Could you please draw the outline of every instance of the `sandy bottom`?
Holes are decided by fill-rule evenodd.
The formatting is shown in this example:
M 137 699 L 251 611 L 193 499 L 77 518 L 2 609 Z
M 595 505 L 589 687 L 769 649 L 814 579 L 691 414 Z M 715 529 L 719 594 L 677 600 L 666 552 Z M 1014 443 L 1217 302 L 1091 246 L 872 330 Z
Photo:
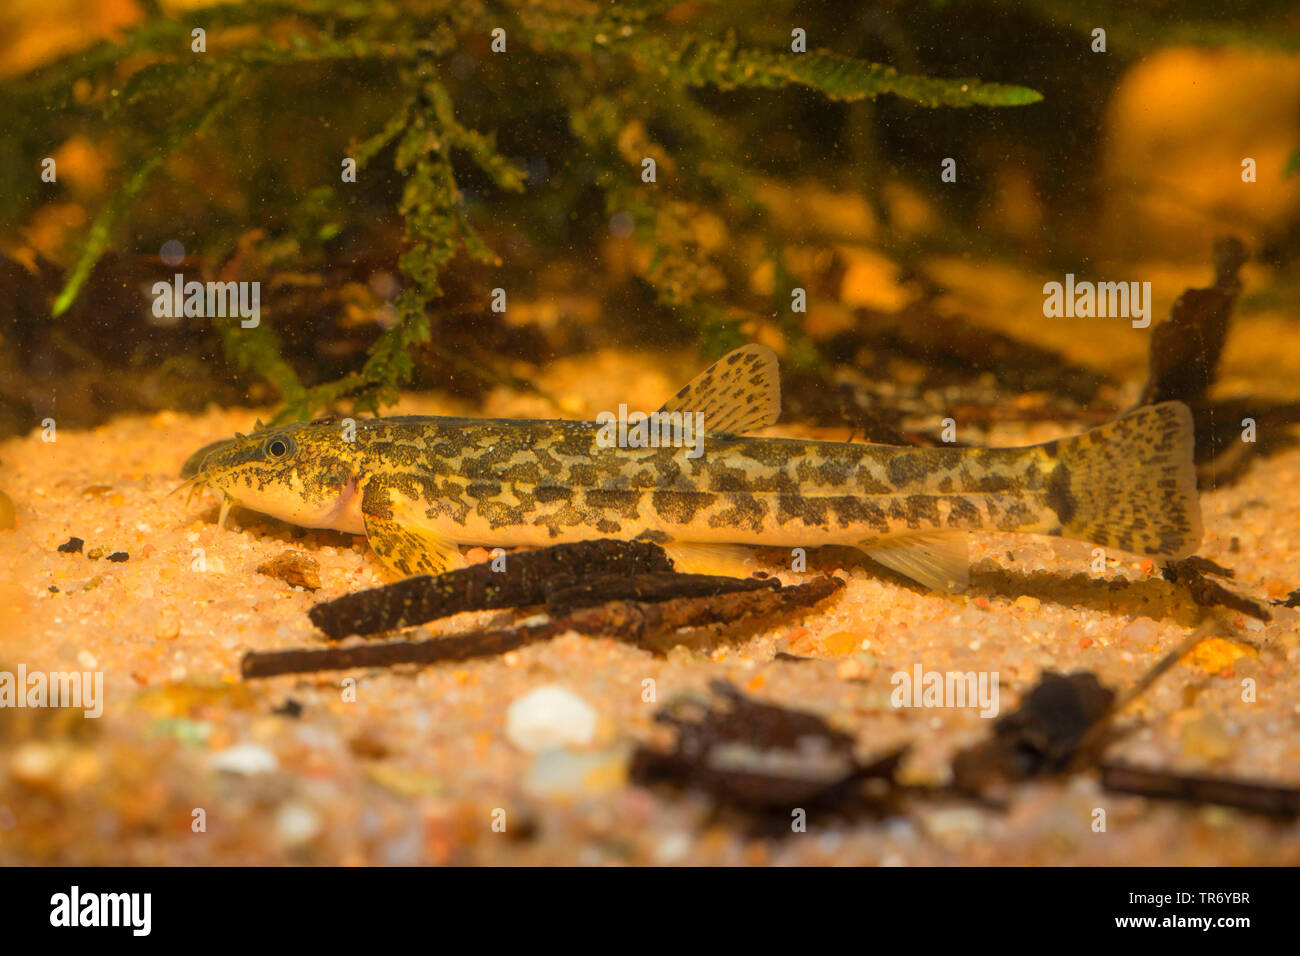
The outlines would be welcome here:
M 317 601 L 382 582 L 361 538 L 304 531 L 237 510 L 222 531 L 212 498 L 168 497 L 183 459 L 199 445 L 251 427 L 257 411 L 216 408 L 196 419 L 162 412 L 43 442 L 39 435 L 0 443 L 0 488 L 16 502 L 17 528 L 0 532 L 0 670 L 103 672 L 103 715 L 94 720 L 70 710 L 0 709 L 0 863 L 109 864 L 275 863 L 410 864 L 423 863 L 1300 864 L 1300 827 L 1221 809 L 1182 807 L 1104 793 L 1091 775 L 1018 787 L 1002 813 L 959 802 L 917 802 L 904 816 L 847 825 L 809 817 L 806 833 L 758 838 L 713 815 L 706 799 L 630 787 L 623 776 L 629 744 L 663 738 L 653 712 L 675 696 L 723 677 L 761 699 L 817 712 L 856 737 L 863 758 L 911 740 L 907 779 L 942 784 L 952 754 L 991 729 L 974 709 L 894 708 L 891 676 L 920 664 L 927 670 L 997 671 L 1004 714 L 1044 670 L 1090 669 L 1112 687 L 1125 688 L 1189 632 L 1198 610 L 1154 568 L 1123 558 L 1094 573 L 1086 546 L 1025 537 L 981 536 L 972 543 L 973 586 L 960 597 L 924 593 L 866 563 L 837 565 L 821 554 L 811 564 L 846 578 L 846 590 L 803 616 L 724 634 L 695 634 L 662 657 L 617 641 L 571 634 L 494 659 L 419 669 L 359 671 L 241 683 L 237 666 L 244 651 L 318 644 L 305 612 Z M 1300 786 L 1300 611 L 1276 607 L 1271 624 L 1235 617 L 1231 639 L 1215 639 L 1174 669 L 1128 713 L 1128 733 L 1110 754 L 1150 767 L 1239 775 Z M 1283 599 L 1300 581 L 1300 450 L 1255 465 L 1237 486 L 1203 496 L 1207 536 L 1200 554 L 1237 570 L 1236 590 L 1261 601 Z M 522 694 L 555 683 L 583 699 L 598 716 L 591 742 L 557 754 L 529 753 L 506 736 L 507 707 Z M 314 594 L 254 571 L 289 548 L 307 550 L 320 564 L 321 588 Z M 435 635 L 508 620 L 512 615 L 481 613 L 432 624 Z M 501 398 L 480 414 L 548 414 L 524 400 Z M 996 437 L 1009 443 L 1045 440 L 1061 432 L 1046 426 Z M 409 399 L 403 411 L 465 412 L 430 399 Z M 652 376 L 631 386 L 650 403 L 668 382 Z M 86 541 L 81 555 L 56 550 L 71 535 Z M 1106 831 L 1094 831 L 1095 810 L 1105 809 Z M 788 583 L 806 578 L 770 565 Z M 812 661 L 773 659 L 780 650 Z

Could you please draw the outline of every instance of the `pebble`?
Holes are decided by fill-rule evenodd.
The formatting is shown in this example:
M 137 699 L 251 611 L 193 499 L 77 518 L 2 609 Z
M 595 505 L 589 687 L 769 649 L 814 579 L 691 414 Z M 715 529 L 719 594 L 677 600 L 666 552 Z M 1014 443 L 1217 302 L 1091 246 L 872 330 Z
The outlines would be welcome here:
M 210 766 L 215 770 L 249 776 L 276 771 L 279 766 L 278 760 L 272 752 L 259 744 L 249 743 L 241 743 L 215 753 L 210 757 Z
M 282 804 L 276 812 L 275 825 L 276 833 L 282 845 L 289 847 L 300 846 L 309 842 L 319 834 L 322 828 L 321 817 L 315 809 L 305 803 L 293 801 Z
M 1134 620 L 1125 626 L 1120 633 L 1120 641 L 1126 644 L 1131 643 L 1139 648 L 1148 643 L 1155 641 L 1160 631 L 1160 626 L 1150 618 L 1142 617 Z
M 659 864 L 670 864 L 678 862 L 686 858 L 690 853 L 693 847 L 693 835 L 685 831 L 676 830 L 668 833 L 658 839 L 654 845 L 653 854 L 655 862 Z
M 1184 755 L 1213 761 L 1225 759 L 1233 753 L 1234 747 L 1232 736 L 1219 718 L 1211 714 L 1206 714 L 1185 725 L 1180 736 L 1181 749 Z
M 508 708 L 506 718 L 506 736 L 511 743 L 523 750 L 533 752 L 568 746 L 585 746 L 594 739 L 597 723 L 597 714 L 584 700 L 566 688 L 558 685 L 547 685 L 535 689 L 514 700 Z
M 12 753 L 9 762 L 9 772 L 14 779 L 27 786 L 35 788 L 46 788 L 52 786 L 64 756 L 53 746 L 42 742 L 30 741 L 23 744 Z
M 628 756 L 624 749 L 595 753 L 582 753 L 561 749 L 549 750 L 536 756 L 524 779 L 523 788 L 526 793 L 537 798 L 574 797 L 589 794 L 616 792 L 626 783 L 627 760 Z
M 843 657 L 858 649 L 864 639 L 862 634 L 854 632 L 843 631 L 830 634 L 822 640 L 823 647 L 828 654 L 838 657 Z

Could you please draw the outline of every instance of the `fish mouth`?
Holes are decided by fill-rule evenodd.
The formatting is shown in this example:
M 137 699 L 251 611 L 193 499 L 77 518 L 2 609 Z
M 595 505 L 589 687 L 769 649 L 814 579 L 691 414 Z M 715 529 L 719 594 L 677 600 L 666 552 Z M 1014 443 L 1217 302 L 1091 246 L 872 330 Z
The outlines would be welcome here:
M 218 450 L 233 444 L 236 439 L 223 439 L 204 446 L 191 455 L 182 466 L 179 476 L 184 479 L 195 479 L 200 476 L 204 462 L 209 455 Z
M 182 466 L 180 476 L 183 480 L 168 496 L 182 490 L 187 491 L 186 506 L 188 508 L 196 492 L 206 487 L 219 497 L 221 509 L 217 527 L 224 527 L 226 519 L 235 501 L 225 490 L 214 484 L 214 480 L 225 475 L 231 469 L 226 469 L 219 472 L 210 472 L 204 467 L 210 456 L 216 452 L 232 445 L 244 436 L 238 438 L 220 440 L 204 446 L 191 455 Z
M 211 476 L 200 471 L 183 477 L 182 483 L 168 493 L 168 497 L 181 491 L 187 491 L 185 506 L 188 509 L 196 493 L 205 488 L 212 491 L 217 495 L 220 505 L 220 511 L 218 521 L 218 527 L 223 529 L 229 512 L 236 502 L 225 490 L 211 483 Z

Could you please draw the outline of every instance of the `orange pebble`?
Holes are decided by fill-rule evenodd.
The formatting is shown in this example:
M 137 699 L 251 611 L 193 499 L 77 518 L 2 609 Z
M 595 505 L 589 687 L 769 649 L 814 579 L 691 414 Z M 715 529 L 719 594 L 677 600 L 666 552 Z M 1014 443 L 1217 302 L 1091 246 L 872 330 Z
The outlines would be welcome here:
M 1092 645 L 1093 641 L 1090 637 L 1084 636 L 1079 639 L 1077 646 L 1082 649 L 1086 649 Z
M 851 653 L 859 647 L 862 641 L 862 636 L 854 632 L 837 632 L 824 638 L 822 642 L 826 652 L 834 656 L 844 656 Z
M 746 684 L 746 689 L 752 693 L 757 691 L 766 683 L 766 678 L 764 674 L 760 673 L 753 676 Z

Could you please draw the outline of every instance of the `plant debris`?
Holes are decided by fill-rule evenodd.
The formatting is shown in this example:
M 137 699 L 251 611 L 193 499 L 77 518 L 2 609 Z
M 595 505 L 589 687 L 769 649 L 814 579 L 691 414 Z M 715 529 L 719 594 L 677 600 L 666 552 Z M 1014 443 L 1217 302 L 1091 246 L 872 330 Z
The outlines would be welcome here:
M 1300 410 L 1300 403 L 1263 401 L 1255 395 L 1242 399 L 1210 400 L 1208 393 L 1215 380 L 1228 331 L 1234 305 L 1242 287 L 1238 272 L 1249 257 L 1245 246 L 1238 238 L 1229 236 L 1215 243 L 1215 283 L 1209 288 L 1187 289 L 1172 306 L 1169 317 L 1152 329 L 1148 377 L 1137 406 L 1172 400 L 1184 401 L 1191 408 L 1195 424 L 1195 459 L 1202 484 L 1220 486 L 1241 474 L 1252 457 L 1279 449 L 1289 443 L 1288 430 Z M 1245 420 L 1252 420 L 1257 437 L 1243 441 L 1242 428 Z
M 1234 236 L 1218 240 L 1215 249 L 1215 283 L 1211 288 L 1186 290 L 1175 302 L 1168 318 L 1153 328 L 1149 356 L 1148 379 L 1138 404 L 1145 405 L 1171 400 L 1183 401 L 1195 409 L 1203 403 L 1207 390 L 1214 380 L 1225 340 L 1234 302 L 1241 289 L 1238 273 L 1248 257 L 1244 244 Z
M 1264 782 L 1240 780 L 1222 777 L 1189 775 L 1139 768 L 1117 763 L 1107 763 L 1100 766 L 1100 783 L 1105 790 L 1139 795 L 1150 798 L 1175 800 L 1199 804 L 1212 804 L 1281 817 L 1294 817 L 1300 814 L 1300 788 L 1281 786 Z
M 272 709 L 271 713 L 278 715 L 296 719 L 300 718 L 304 710 L 303 705 L 295 699 L 291 697 L 287 697 L 282 704 L 278 705 Z
M 348 646 L 333 646 L 246 653 L 241 661 L 241 676 L 246 679 L 364 667 L 387 667 L 405 664 L 421 665 L 499 655 L 533 641 L 548 639 L 559 633 L 547 624 L 470 632 L 465 634 L 415 641 L 374 642 Z
M 1273 618 L 1265 608 L 1253 601 L 1230 591 L 1219 584 L 1206 578 L 1204 573 L 1212 573 L 1232 577 L 1234 573 L 1206 559 L 1193 557 L 1188 559 L 1167 561 L 1162 573 L 1166 580 L 1184 586 L 1197 606 L 1208 607 L 1222 606 L 1263 621 L 1269 621 Z
M 824 576 L 803 584 L 773 589 L 749 589 L 711 596 L 679 598 L 654 602 L 616 601 L 576 611 L 559 622 L 569 629 L 588 634 L 614 633 L 621 638 L 639 641 L 654 631 L 670 631 L 680 628 L 730 624 L 751 618 L 786 612 L 818 603 L 845 586 L 839 578 Z
M 566 615 L 577 609 L 612 601 L 625 600 L 646 603 L 692 597 L 712 597 L 730 593 L 780 590 L 781 584 L 777 578 L 762 579 L 668 572 L 651 572 L 630 577 L 614 574 L 597 576 L 581 582 L 557 586 L 549 582 L 545 600 L 548 613 L 556 617 Z
M 1006 389 L 1018 393 L 1040 391 L 1062 396 L 1081 404 L 1091 401 L 1105 388 L 1114 384 L 1108 376 L 1072 363 L 1055 351 L 1035 345 L 938 310 L 925 301 L 894 315 L 878 314 L 862 308 L 854 313 L 858 321 L 856 334 L 885 347 L 890 354 L 913 357 L 927 367 L 949 366 L 972 378 L 987 373 Z
M 546 640 L 568 631 L 590 634 L 604 634 L 636 643 L 651 632 L 723 624 L 816 604 L 844 586 L 842 581 L 828 576 L 803 584 L 781 588 L 778 581 L 761 582 L 735 578 L 736 585 L 724 585 L 714 576 L 652 574 L 644 584 L 635 577 L 625 579 L 623 589 L 633 594 L 638 589 L 655 597 L 653 601 L 614 600 L 541 622 L 413 641 L 405 640 L 330 647 L 245 653 L 240 669 L 244 679 L 305 672 L 403 664 L 427 664 L 499 655 L 531 642 Z M 683 592 L 691 596 L 674 596 L 668 586 L 674 578 Z M 482 599 L 499 600 L 500 594 L 479 592 Z M 471 606 L 463 610 L 485 609 Z M 735 588 L 718 593 L 721 588 Z
M 884 780 L 891 790 L 894 772 L 907 748 L 902 748 L 865 764 L 857 761 L 853 736 L 835 729 L 818 715 L 759 702 L 746 696 L 724 680 L 712 682 L 713 699 L 707 703 L 696 699 L 681 700 L 657 712 L 655 720 L 674 726 L 678 732 L 674 748 L 667 752 L 640 745 L 630 758 L 629 779 L 642 786 L 667 785 L 703 790 L 719 801 L 750 810 L 769 811 L 857 803 L 863 796 L 856 784 L 869 778 Z
M 120 551 L 111 553 L 107 557 L 108 562 L 121 563 L 128 561 L 130 556 L 128 552 Z
M 1018 710 L 996 721 L 993 738 L 957 753 L 951 766 L 957 790 L 971 794 L 998 780 L 1017 780 L 1081 769 L 1098 761 L 1108 740 L 1113 719 L 1204 640 L 1223 628 L 1221 621 L 1212 617 L 1204 622 L 1164 656 L 1121 696 L 1100 683 L 1092 672 L 1077 672 L 1064 676 L 1047 671 L 1027 694 Z
M 57 551 L 61 553 L 81 553 L 84 546 L 84 539 L 75 536 L 69 538 L 67 541 L 57 547 Z
M 951 764 L 957 789 L 977 793 L 994 780 L 1021 780 L 1064 772 L 1091 757 L 1081 746 L 1095 726 L 1110 713 L 1115 699 L 1115 692 L 1101 684 L 1093 673 L 1081 671 L 1066 675 L 1046 671 L 1035 686 L 1029 691 L 1018 709 L 996 721 L 992 738 L 958 753 Z
M 433 576 L 417 576 L 386 586 L 353 593 L 312 607 L 308 617 L 331 639 L 337 640 L 352 634 L 370 634 L 423 623 L 468 610 L 500 609 L 544 603 L 548 590 L 570 585 L 596 574 L 628 576 L 650 572 L 671 572 L 674 565 L 660 546 L 650 543 L 600 539 L 526 551 L 508 556 L 505 571 L 494 571 L 491 561 Z
M 297 586 L 309 590 L 317 590 L 321 585 L 319 563 L 307 553 L 295 550 L 287 550 L 261 565 L 256 569 L 258 573 L 279 579 L 292 586 Z

